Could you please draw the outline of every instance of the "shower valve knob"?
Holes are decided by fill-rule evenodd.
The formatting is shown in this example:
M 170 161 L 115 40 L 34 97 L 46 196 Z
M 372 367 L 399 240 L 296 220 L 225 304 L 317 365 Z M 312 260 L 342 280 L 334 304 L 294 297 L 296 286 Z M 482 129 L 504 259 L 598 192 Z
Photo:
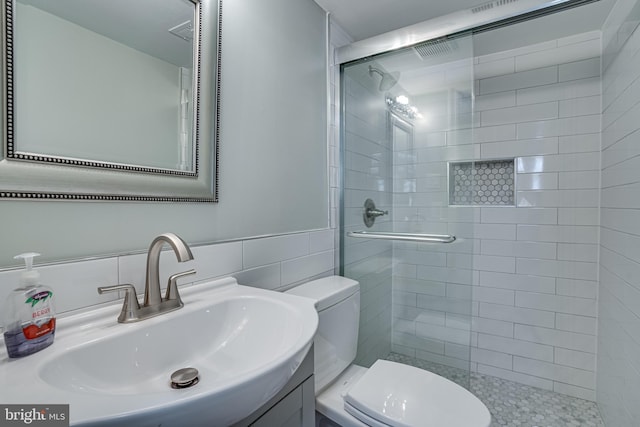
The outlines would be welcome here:
M 379 209 L 368 209 L 366 213 L 367 216 L 376 218 L 382 216 L 387 215 L 388 213 L 388 211 L 383 211 Z
M 388 211 L 384 211 L 376 208 L 375 203 L 371 199 L 367 199 L 364 204 L 363 219 L 364 222 L 367 227 L 371 227 L 375 223 L 375 219 L 381 216 L 388 215 Z

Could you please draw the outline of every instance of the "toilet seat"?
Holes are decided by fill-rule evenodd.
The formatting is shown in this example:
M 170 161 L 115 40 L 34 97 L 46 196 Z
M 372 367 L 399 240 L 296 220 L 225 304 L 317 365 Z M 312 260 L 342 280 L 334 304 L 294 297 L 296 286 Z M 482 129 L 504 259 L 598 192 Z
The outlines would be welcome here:
M 488 427 L 491 420 L 490 413 L 482 402 L 470 392 L 455 383 L 435 374 L 415 367 L 384 360 L 378 360 L 347 390 L 343 391 L 344 410 L 365 424 L 376 427 L 414 427 L 418 426 L 477 427 Z

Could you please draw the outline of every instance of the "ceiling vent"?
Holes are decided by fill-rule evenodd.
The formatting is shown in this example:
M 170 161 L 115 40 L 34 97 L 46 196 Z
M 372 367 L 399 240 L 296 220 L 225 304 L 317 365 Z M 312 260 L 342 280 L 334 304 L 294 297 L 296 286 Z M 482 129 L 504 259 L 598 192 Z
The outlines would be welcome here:
M 517 0 L 499 0 L 497 1 L 496 2 L 496 6 L 502 6 L 519 1 Z
M 452 53 L 458 49 L 458 45 L 456 41 L 452 39 L 440 38 L 442 39 L 431 40 L 414 46 L 414 49 L 419 56 L 423 59 L 431 58 L 437 56 L 443 56 Z
M 494 8 L 494 3 L 492 2 L 493 3 L 489 3 L 482 5 L 476 7 L 471 9 L 471 12 L 474 13 L 478 13 L 486 11 Z
M 190 20 L 183 23 L 173 27 L 167 30 L 172 34 L 186 41 L 191 42 L 193 39 L 193 31 L 194 31 L 192 22 Z
M 478 13 L 493 9 L 495 7 L 499 7 L 519 1 L 520 0 L 496 0 L 496 1 L 488 3 L 472 8 L 471 11 L 473 13 Z

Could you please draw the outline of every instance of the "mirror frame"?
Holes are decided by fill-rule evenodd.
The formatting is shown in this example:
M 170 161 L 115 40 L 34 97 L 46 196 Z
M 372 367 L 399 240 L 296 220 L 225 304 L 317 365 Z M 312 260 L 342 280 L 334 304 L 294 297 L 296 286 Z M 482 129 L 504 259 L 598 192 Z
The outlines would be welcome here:
M 15 150 L 15 140 L 14 107 L 15 102 L 13 52 L 14 5 L 16 0 L 3 0 L 2 11 L 2 102 L 1 106 L 3 151 L 0 160 L 0 199 L 45 199 L 68 200 L 190 202 L 218 202 L 219 150 L 218 144 L 220 109 L 221 12 L 222 0 L 190 0 L 195 6 L 194 44 L 195 106 L 194 123 L 195 163 L 194 171 L 184 171 L 34 154 L 21 152 Z

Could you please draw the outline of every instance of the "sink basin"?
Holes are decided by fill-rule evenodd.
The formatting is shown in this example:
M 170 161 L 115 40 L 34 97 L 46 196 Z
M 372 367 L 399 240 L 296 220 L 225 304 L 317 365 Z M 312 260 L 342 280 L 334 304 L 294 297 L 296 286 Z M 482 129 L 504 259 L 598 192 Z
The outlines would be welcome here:
M 238 285 L 232 277 L 184 288 L 181 293 L 185 306 L 180 310 L 132 324 L 118 324 L 116 320 L 121 303 L 82 314 L 59 319 L 54 344 L 41 352 L 21 359 L 9 360 L 3 352 L 0 364 L 0 402 L 17 403 L 70 404 L 71 424 L 97 426 L 120 425 L 153 426 L 225 426 L 240 420 L 260 407 L 278 392 L 292 376 L 310 348 L 318 321 L 313 301 L 287 294 Z M 171 389 L 171 373 L 187 366 L 199 370 L 199 382 L 191 387 L 182 389 Z

